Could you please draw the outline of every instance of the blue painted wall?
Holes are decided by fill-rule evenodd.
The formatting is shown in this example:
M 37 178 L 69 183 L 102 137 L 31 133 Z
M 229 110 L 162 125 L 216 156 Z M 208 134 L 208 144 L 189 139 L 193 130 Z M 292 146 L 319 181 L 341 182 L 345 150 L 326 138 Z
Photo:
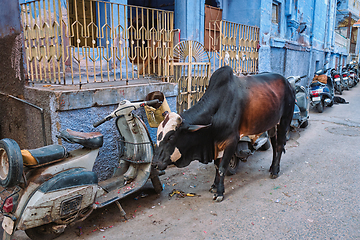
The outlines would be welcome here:
M 223 20 L 234 22 L 247 25 L 260 27 L 260 10 L 259 5 L 260 7 L 261 0 L 245 1 L 241 1 L 241 2 L 234 0 L 222 0 L 219 7 L 223 9 Z
M 204 41 L 204 27 L 205 5 L 205 0 L 175 0 L 175 28 L 181 30 L 180 41 L 189 40 L 194 40 L 203 43 Z
M 92 126 L 94 122 L 106 116 L 117 108 L 117 104 L 115 105 L 105 106 L 80 109 L 58 112 L 58 121 L 61 122 L 61 130 L 64 130 L 68 128 L 76 131 L 85 132 L 98 132 L 102 133 L 104 142 L 102 147 L 100 149 L 99 154 L 93 168 L 100 180 L 108 179 L 118 165 L 119 150 L 118 145 L 120 137 L 115 124 L 115 118 L 103 124 L 96 128 Z M 157 128 L 150 128 L 147 122 L 145 111 L 141 108 L 136 110 L 136 114 L 144 121 L 148 128 L 152 141 L 156 144 L 156 136 Z M 170 110 L 176 112 L 176 97 L 166 97 Z M 69 151 L 82 147 L 77 144 L 70 144 L 64 141 L 62 141 L 63 146 Z

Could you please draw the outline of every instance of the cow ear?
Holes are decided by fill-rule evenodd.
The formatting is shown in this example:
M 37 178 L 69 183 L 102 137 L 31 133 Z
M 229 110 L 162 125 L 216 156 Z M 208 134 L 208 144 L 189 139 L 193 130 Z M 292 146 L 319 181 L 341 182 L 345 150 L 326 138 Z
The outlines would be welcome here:
M 178 118 L 176 120 L 177 124 L 177 128 L 180 126 L 183 121 L 184 120 L 180 117 L 182 116 L 178 116 Z
M 187 128 L 187 130 L 191 132 L 195 132 L 201 129 L 203 129 L 207 128 L 211 126 L 211 123 L 207 125 L 189 125 Z

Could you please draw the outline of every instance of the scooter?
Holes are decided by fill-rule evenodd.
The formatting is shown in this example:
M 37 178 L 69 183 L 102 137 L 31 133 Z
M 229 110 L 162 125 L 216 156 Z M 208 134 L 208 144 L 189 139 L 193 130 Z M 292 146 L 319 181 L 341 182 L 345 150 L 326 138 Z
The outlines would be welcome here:
M 258 150 L 265 151 L 269 149 L 271 145 L 267 132 L 265 132 L 259 135 L 257 135 L 245 136 L 240 139 L 237 146 L 235 153 L 231 159 L 226 174 L 228 176 L 236 174 L 237 169 L 239 161 L 247 161 L 248 157 L 252 155 Z
M 349 73 L 349 78 L 350 78 L 352 83 L 352 87 L 356 86 L 359 80 L 357 76 L 357 74 L 353 65 L 351 64 L 347 64 L 347 69 Z
M 132 111 L 143 106 L 155 104 L 160 100 L 155 100 L 133 103 L 126 100 L 120 102 L 117 109 L 94 125 L 94 128 L 114 118 L 116 119 L 116 126 L 119 132 L 121 149 L 119 156 L 119 165 L 114 171 L 112 177 L 99 183 L 97 176 L 92 170 L 96 158 L 103 143 L 103 135 L 98 132 L 87 133 L 68 130 L 62 131 L 58 137 L 70 143 L 82 144 L 83 148 L 67 152 L 63 145 L 51 145 L 31 150 L 21 150 L 16 142 L 11 139 L 0 139 L 0 185 L 5 188 L 1 193 L 1 211 L 4 216 L 2 226 L 4 230 L 4 238 L 9 238 L 17 230 L 23 230 L 32 239 L 52 239 L 60 235 L 67 226 L 84 220 L 92 213 L 94 209 L 101 208 L 115 202 L 120 210 L 120 215 L 126 218 L 126 214 L 118 201 L 128 195 L 138 190 L 150 179 L 156 192 L 160 193 L 163 189 L 159 177 L 162 173 L 152 167 L 152 163 L 154 147 L 144 122 Z
M 305 87 L 300 85 L 299 83 L 301 79 L 307 77 L 307 75 L 303 75 L 305 76 L 291 76 L 287 78 L 291 86 L 295 89 L 296 99 L 293 116 L 290 126 L 292 129 L 301 128 L 306 128 L 308 125 L 309 113 L 310 101 L 309 94 Z
M 320 71 L 317 71 L 315 76 L 312 82 L 309 87 L 311 102 L 311 106 L 316 108 L 319 113 L 323 112 L 325 106 L 331 107 L 332 106 L 334 102 L 333 97 L 334 99 L 334 86 L 332 81 L 331 78 L 323 74 L 320 75 L 316 74 Z
M 331 74 L 332 79 L 334 83 L 334 87 L 335 91 L 339 93 L 339 95 L 342 95 L 343 90 L 342 77 L 339 73 L 334 67 L 330 72 Z
M 347 71 L 346 67 L 343 67 L 341 73 L 343 81 L 344 88 L 345 90 L 349 90 L 351 86 L 349 78 L 349 73 Z

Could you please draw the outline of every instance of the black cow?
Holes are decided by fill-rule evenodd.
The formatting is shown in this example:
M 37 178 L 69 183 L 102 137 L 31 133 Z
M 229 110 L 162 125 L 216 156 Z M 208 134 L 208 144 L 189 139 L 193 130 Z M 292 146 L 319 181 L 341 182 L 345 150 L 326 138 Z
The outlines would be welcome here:
M 161 171 L 171 164 L 181 167 L 185 167 L 195 160 L 205 163 L 215 160 L 216 172 L 214 183 L 210 190 L 214 193 L 214 200 L 222 202 L 224 191 L 224 177 L 231 158 L 235 152 L 238 141 L 243 136 L 262 133 L 269 130 L 273 152 L 273 160 L 269 171 L 271 178 L 276 178 L 280 170 L 280 159 L 286 143 L 286 134 L 289 128 L 293 113 L 295 101 L 294 92 L 287 80 L 282 75 L 269 73 L 243 77 L 235 77 L 231 68 L 226 66 L 215 71 L 211 77 L 209 85 L 203 97 L 192 107 L 180 115 L 173 113 L 168 114 L 158 128 L 157 137 L 158 146 L 155 151 L 153 162 Z

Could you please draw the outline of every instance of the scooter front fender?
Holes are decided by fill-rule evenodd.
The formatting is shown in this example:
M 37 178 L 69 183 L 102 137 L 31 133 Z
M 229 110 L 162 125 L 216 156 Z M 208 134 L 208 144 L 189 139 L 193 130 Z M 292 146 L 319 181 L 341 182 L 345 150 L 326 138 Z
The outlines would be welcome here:
M 53 222 L 60 224 L 68 224 L 76 218 L 80 210 L 93 205 L 98 187 L 97 183 L 98 181 L 95 173 L 87 171 L 84 169 L 76 168 L 58 174 L 42 184 L 29 196 L 20 212 L 17 224 L 17 229 L 24 230 Z

